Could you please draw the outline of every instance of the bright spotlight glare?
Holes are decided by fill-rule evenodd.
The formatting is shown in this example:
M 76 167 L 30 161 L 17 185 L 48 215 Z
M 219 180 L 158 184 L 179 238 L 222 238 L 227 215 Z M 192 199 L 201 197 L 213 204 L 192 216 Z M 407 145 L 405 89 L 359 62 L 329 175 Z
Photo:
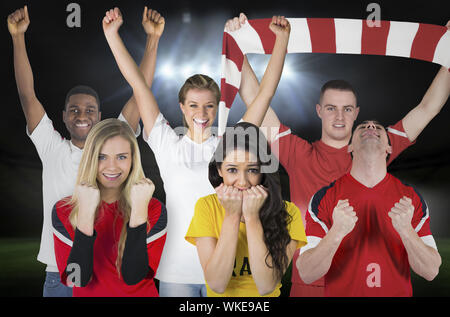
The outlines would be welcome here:
M 185 65 L 182 69 L 182 74 L 184 77 L 188 77 L 192 75 L 193 73 L 192 67 L 189 65 Z
M 283 68 L 283 76 L 287 76 L 285 77 L 290 78 L 294 76 L 294 72 L 292 68 L 292 65 L 288 64 L 290 63 L 285 62 L 285 64 Z
M 202 64 L 200 68 L 200 72 L 203 74 L 207 74 L 206 75 L 210 74 L 210 69 L 208 65 L 206 64 Z
M 167 63 L 162 67 L 161 71 L 163 75 L 164 76 L 170 78 L 174 75 L 174 72 L 172 66 L 168 63 Z

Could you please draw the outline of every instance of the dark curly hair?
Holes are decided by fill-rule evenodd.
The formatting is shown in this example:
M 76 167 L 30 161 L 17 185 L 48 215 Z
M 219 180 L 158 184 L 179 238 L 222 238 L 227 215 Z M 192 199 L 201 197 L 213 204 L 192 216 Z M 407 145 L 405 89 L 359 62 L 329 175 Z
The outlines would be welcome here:
M 290 243 L 291 239 L 288 229 L 288 224 L 293 220 L 286 208 L 286 204 L 282 198 L 280 180 L 278 172 L 278 161 L 271 153 L 270 147 L 266 139 L 258 127 L 248 122 L 240 122 L 231 128 L 227 128 L 209 165 L 209 180 L 214 188 L 223 183 L 223 179 L 218 172 L 226 155 L 230 152 L 238 148 L 254 154 L 257 158 L 262 175 L 261 183 L 268 191 L 268 197 L 259 211 L 259 216 L 264 232 L 264 241 L 268 251 L 265 260 L 267 266 L 274 269 L 275 276 L 280 280 L 289 264 L 289 260 L 286 251 L 286 247 Z M 268 262 L 269 254 L 272 259 L 272 265 Z

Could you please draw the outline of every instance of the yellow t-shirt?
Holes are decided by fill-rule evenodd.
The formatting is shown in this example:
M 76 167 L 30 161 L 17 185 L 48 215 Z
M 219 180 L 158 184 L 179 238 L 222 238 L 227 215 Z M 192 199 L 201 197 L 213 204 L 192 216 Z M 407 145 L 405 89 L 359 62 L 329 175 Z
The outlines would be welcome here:
M 236 253 L 235 264 L 231 278 L 227 287 L 223 294 L 214 293 L 207 285 L 207 293 L 208 297 L 260 297 L 255 283 L 251 274 L 245 223 L 240 222 L 237 249 Z M 220 203 L 215 193 L 201 198 L 196 203 L 194 215 L 185 238 L 189 242 L 195 245 L 197 237 L 211 237 L 219 239 L 222 225 L 225 215 L 225 210 Z M 293 219 L 288 226 L 289 232 L 292 240 L 298 241 L 297 248 L 300 248 L 306 244 L 306 236 L 299 209 L 292 202 L 286 202 L 286 209 Z M 281 283 L 279 283 L 274 291 L 270 294 L 266 295 L 268 297 L 278 297 L 280 294 Z

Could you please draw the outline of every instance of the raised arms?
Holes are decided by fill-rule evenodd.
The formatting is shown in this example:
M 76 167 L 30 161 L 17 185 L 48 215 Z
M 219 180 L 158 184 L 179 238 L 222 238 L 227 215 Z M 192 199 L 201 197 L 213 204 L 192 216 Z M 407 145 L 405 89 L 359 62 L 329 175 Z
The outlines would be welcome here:
M 156 11 L 145 7 L 142 18 L 142 24 L 147 36 L 145 51 L 140 65 L 140 69 L 148 87 L 152 86 L 156 65 L 157 50 L 158 48 L 159 40 L 164 30 L 165 22 L 163 17 Z M 134 95 L 133 95 L 123 108 L 122 113 L 134 131 L 136 131 L 140 118 L 139 113 Z
M 259 90 L 259 82 L 246 56 L 244 54 L 244 60 L 241 75 L 241 83 L 239 89 L 239 93 L 246 106 L 249 107 L 255 99 Z M 260 127 L 270 128 L 270 133 L 266 133 L 266 128 L 261 130 L 265 132 L 267 140 L 271 143 L 272 137 L 277 134 L 280 124 L 278 117 L 272 108 L 268 107 Z M 230 32 L 238 30 L 246 22 L 247 18 L 242 12 L 240 16 L 233 19 L 228 20 L 226 24 L 226 30 Z
M 122 74 L 132 88 L 133 92 L 139 111 L 141 117 L 144 124 L 144 128 L 147 135 L 149 135 L 153 127 L 153 125 L 159 113 L 159 109 L 155 98 L 148 86 L 144 77 L 144 76 L 127 50 L 118 32 L 118 31 L 123 22 L 122 14 L 118 8 L 114 8 L 107 12 L 102 22 L 104 33 L 115 59 Z M 164 24 L 164 19 L 160 16 L 156 24 Z
M 404 129 L 410 141 L 414 141 L 431 120 L 438 114 L 447 101 L 450 94 L 450 73 L 445 67 L 441 67 L 431 84 L 420 103 L 405 116 L 402 121 Z M 450 32 L 450 20 L 446 23 L 447 32 Z
M 8 16 L 7 20 L 8 28 L 12 38 L 13 46 L 14 64 L 15 76 L 18 92 L 22 107 L 26 120 L 29 133 L 32 133 L 44 115 L 45 111 L 42 105 L 36 96 L 34 88 L 34 81 L 33 74 L 27 53 L 25 41 L 25 33 L 30 23 L 27 5 L 25 7 L 17 10 Z
M 246 72 L 244 80 L 244 84 L 249 83 L 249 94 L 242 98 L 248 102 L 252 100 L 249 104 L 246 112 L 243 117 L 243 121 L 247 121 L 256 125 L 261 126 L 272 98 L 276 91 L 281 75 L 287 50 L 290 32 L 290 23 L 283 17 L 276 17 L 274 16 L 269 27 L 276 35 L 276 39 L 270 60 L 260 84 L 258 90 L 256 90 L 257 84 L 256 78 L 248 63 L 247 59 L 245 59 L 243 73 Z M 257 91 L 254 97 L 252 96 L 254 91 Z

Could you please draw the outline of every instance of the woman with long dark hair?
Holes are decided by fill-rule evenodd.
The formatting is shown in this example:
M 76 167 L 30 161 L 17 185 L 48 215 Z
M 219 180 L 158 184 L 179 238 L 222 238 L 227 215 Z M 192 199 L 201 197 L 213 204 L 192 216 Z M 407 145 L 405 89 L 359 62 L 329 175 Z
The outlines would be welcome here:
M 212 133 L 212 125 L 215 119 L 220 98 L 220 91 L 215 81 L 205 75 L 195 75 L 188 78 L 179 93 L 179 105 L 187 132 L 181 136 L 170 126 L 164 117 L 152 92 L 147 85 L 141 72 L 126 48 L 118 32 L 123 20 L 122 14 L 117 7 L 106 13 L 103 23 L 104 33 L 118 66 L 124 77 L 132 88 L 144 126 L 144 139 L 151 148 L 158 164 L 166 195 L 166 204 L 169 216 L 168 220 L 167 239 L 156 278 L 160 280 L 159 287 L 160 295 L 174 297 L 194 297 L 207 295 L 202 268 L 195 247 L 185 241 L 184 237 L 193 215 L 195 204 L 200 197 L 214 193 L 214 189 L 208 181 L 208 165 L 220 139 Z M 262 80 L 258 94 L 243 116 L 243 120 L 257 124 L 262 124 L 256 119 L 262 108 L 267 109 L 280 79 L 286 53 L 290 30 L 289 22 L 283 17 L 273 17 L 269 27 L 276 36 L 276 40 L 269 63 Z M 165 21 L 159 17 L 157 27 L 164 27 Z
M 299 209 L 292 203 L 283 201 L 278 171 L 278 162 L 271 154 L 269 145 L 257 126 L 246 122 L 241 122 L 226 131 L 209 165 L 209 179 L 217 193 L 200 198 L 196 205 L 195 212 L 185 239 L 196 245 L 207 284 L 208 296 L 279 296 L 282 278 L 296 250 L 307 243 Z

